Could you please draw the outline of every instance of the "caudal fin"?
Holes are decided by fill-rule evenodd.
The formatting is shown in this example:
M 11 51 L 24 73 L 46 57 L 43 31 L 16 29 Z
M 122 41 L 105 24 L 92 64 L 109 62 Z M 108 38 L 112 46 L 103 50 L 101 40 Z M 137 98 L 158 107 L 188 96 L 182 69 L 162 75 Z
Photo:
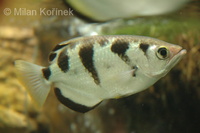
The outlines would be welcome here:
M 42 106 L 44 103 L 50 90 L 51 86 L 50 82 L 47 81 L 43 76 L 42 70 L 44 67 L 37 65 L 24 61 L 20 60 L 16 60 L 15 62 L 15 66 L 17 70 L 17 74 L 19 79 L 21 82 L 25 87 L 31 96 L 34 101 L 37 105 Z

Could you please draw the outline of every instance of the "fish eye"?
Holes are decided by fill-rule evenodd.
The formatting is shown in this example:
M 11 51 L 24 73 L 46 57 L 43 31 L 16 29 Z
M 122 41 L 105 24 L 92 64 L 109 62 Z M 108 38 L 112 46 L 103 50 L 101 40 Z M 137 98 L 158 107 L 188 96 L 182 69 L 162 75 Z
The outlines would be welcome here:
M 167 48 L 165 47 L 160 47 L 157 52 L 156 54 L 159 59 L 163 60 L 169 57 L 169 52 Z

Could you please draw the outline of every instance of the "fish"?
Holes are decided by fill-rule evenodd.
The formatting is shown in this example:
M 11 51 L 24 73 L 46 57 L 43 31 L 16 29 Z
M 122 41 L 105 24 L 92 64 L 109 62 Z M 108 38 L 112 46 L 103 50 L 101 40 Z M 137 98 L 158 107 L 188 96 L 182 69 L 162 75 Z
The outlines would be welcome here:
M 186 53 L 185 49 L 178 45 L 168 43 L 158 39 L 144 36 L 130 35 L 95 35 L 93 36 L 87 36 L 74 38 L 57 44 L 49 54 L 49 66 L 45 67 L 21 60 L 16 60 L 15 65 L 18 77 L 21 82 L 27 90 L 35 103 L 40 106 L 43 105 L 49 93 L 51 88 L 53 88 L 58 101 L 67 107 L 73 110 L 81 113 L 85 113 L 97 107 L 102 101 L 110 99 L 116 99 L 128 96 L 142 91 L 153 85 L 157 81 L 168 73 L 181 59 Z
M 109 21 L 114 19 L 125 18 L 133 18 L 135 17 L 161 15 L 166 14 L 177 10 L 184 6 L 185 4 L 189 2 L 189 0 L 126 0 L 122 1 L 110 0 L 64 0 L 64 1 L 67 6 L 68 7 L 73 9 L 73 13 L 79 17 L 80 18 L 93 22 L 100 22 Z

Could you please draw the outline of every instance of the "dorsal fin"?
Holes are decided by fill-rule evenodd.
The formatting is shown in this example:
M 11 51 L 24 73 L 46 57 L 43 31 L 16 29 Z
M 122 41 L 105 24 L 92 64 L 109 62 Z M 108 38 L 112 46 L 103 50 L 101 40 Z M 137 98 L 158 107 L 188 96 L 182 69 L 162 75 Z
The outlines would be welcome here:
M 65 41 L 65 42 L 60 43 L 56 45 L 50 53 L 49 55 L 49 59 L 48 57 L 50 64 L 56 63 L 55 62 L 57 61 L 59 54 L 64 50 L 62 49 L 66 49 L 66 47 L 71 43 L 69 41 Z

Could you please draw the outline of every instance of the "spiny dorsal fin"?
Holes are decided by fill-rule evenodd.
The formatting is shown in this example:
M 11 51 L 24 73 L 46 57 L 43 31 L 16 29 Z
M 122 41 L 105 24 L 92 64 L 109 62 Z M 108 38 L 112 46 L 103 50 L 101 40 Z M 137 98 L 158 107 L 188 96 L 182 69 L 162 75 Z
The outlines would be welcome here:
M 65 41 L 63 42 L 62 42 L 56 45 L 50 53 L 49 56 L 49 60 L 50 64 L 52 64 L 56 62 L 57 62 L 58 57 L 62 51 L 63 54 L 63 51 L 67 49 L 67 47 L 71 44 L 70 41 Z

